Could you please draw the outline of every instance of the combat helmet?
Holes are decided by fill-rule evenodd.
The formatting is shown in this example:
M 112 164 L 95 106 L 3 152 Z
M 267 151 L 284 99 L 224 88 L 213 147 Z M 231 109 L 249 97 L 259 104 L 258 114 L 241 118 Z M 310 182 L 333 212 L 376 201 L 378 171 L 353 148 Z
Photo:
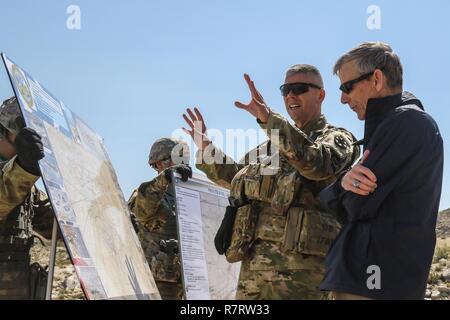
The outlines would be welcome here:
M 188 164 L 190 157 L 190 153 L 188 145 L 184 142 L 171 138 L 160 138 L 154 142 L 150 150 L 148 163 L 152 167 L 156 162 L 161 161 L 169 160 L 171 159 L 174 164 L 182 164 L 180 163 Z
M 3 102 L 0 107 L 0 139 L 5 139 L 7 136 L 7 131 L 12 133 L 17 134 L 25 127 L 25 123 L 23 117 L 21 113 L 15 97 L 11 97 Z

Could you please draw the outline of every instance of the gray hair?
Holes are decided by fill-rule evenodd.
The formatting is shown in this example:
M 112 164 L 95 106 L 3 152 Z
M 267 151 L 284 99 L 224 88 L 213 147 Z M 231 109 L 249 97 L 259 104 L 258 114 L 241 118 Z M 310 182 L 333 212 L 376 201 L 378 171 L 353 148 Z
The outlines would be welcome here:
M 397 54 L 393 52 L 392 48 L 388 44 L 381 42 L 365 42 L 341 56 L 334 65 L 333 72 L 336 76 L 343 65 L 356 59 L 358 71 L 361 75 L 372 72 L 376 69 L 379 69 L 383 72 L 387 79 L 387 84 L 392 90 L 403 86 L 403 69 L 399 58 Z
M 302 73 L 305 74 L 309 73 L 315 75 L 319 80 L 318 86 L 323 87 L 323 81 L 320 72 L 315 66 L 307 64 L 297 64 L 295 65 L 290 67 L 286 72 L 286 77 L 289 77 L 298 73 Z

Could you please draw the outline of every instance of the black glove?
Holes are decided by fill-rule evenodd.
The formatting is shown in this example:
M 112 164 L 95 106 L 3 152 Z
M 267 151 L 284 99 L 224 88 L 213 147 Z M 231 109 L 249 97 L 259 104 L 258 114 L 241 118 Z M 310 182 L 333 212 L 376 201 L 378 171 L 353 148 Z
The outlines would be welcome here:
M 32 174 L 37 176 L 40 175 L 40 171 L 38 161 L 44 157 L 44 152 L 42 140 L 40 135 L 34 130 L 25 126 L 18 134 L 14 142 L 17 154 L 17 159 L 18 163 L 23 169 Z
M 175 255 L 179 253 L 178 241 L 174 239 L 170 239 L 166 240 L 161 240 L 159 244 L 160 246 L 161 251 L 169 255 Z
M 181 176 L 181 180 L 184 182 L 188 181 L 188 178 L 192 178 L 192 170 L 190 166 L 188 165 L 183 164 L 179 164 L 166 169 L 165 170 L 164 172 L 167 180 L 170 184 L 172 181 L 171 176 L 171 172 L 172 170 L 180 174 Z
M 227 250 L 230 246 L 232 233 L 237 210 L 237 208 L 232 206 L 228 206 L 221 224 L 214 239 L 214 243 L 217 251 L 219 255 L 223 255 Z

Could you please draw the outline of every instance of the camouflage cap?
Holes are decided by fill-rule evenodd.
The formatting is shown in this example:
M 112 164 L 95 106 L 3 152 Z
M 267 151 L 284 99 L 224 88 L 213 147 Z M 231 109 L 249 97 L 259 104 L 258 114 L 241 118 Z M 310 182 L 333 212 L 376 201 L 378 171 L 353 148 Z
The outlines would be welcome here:
M 174 138 L 160 138 L 154 142 L 150 150 L 148 164 L 152 165 L 159 161 L 162 161 L 171 159 L 173 163 L 178 164 L 184 163 L 187 164 L 189 163 L 190 155 L 189 146 L 185 142 L 173 139 Z
M 25 127 L 25 123 L 19 108 L 16 98 L 12 97 L 4 101 L 0 107 L 0 139 L 6 138 L 7 131 L 8 131 L 18 135 L 19 131 Z

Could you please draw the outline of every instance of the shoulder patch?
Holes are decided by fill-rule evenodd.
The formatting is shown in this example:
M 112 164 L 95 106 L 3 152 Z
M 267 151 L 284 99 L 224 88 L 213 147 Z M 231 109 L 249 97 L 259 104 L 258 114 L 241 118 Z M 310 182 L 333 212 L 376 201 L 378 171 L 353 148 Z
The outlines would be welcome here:
M 340 135 L 336 135 L 334 139 L 335 144 L 339 147 L 343 149 L 347 149 L 349 147 L 348 144 L 344 138 Z

